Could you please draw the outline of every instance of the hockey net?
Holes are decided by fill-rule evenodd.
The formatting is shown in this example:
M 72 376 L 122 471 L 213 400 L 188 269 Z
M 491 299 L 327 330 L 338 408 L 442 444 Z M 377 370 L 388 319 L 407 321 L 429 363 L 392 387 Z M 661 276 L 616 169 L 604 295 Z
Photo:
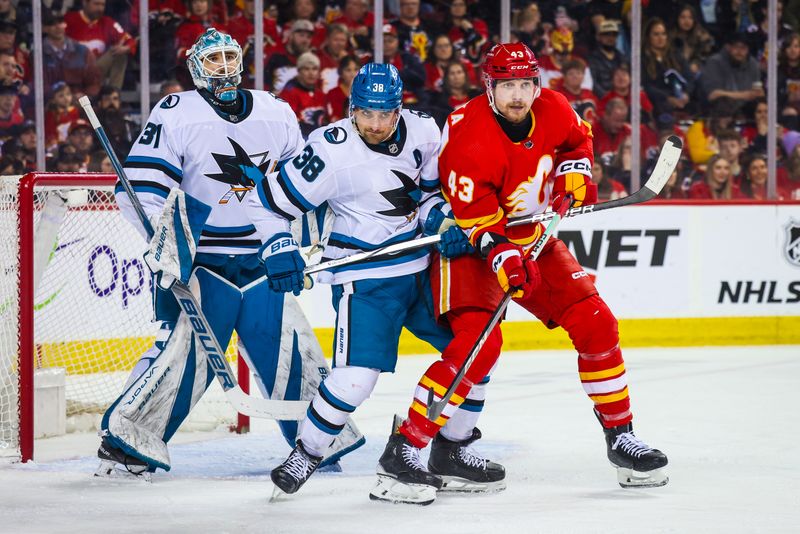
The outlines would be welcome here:
M 23 462 L 32 458 L 36 426 L 34 377 L 49 369 L 65 375 L 67 432 L 97 430 L 103 412 L 117 398 L 140 355 L 152 344 L 158 325 L 152 321 L 151 277 L 140 257 L 147 243 L 116 209 L 113 192 L 115 175 L 39 173 L 18 177 L 0 177 L 0 342 L 0 457 L 21 458 Z M 236 424 L 236 413 L 226 401 L 216 381 L 183 426 L 197 429 Z M 237 359 L 233 340 L 228 351 L 228 359 Z

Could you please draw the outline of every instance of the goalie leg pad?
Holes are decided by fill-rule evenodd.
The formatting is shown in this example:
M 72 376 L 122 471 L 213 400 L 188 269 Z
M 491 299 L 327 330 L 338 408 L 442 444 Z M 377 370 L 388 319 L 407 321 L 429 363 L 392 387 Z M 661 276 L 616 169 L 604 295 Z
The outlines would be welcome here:
M 293 295 L 275 293 L 269 289 L 266 278 L 260 278 L 243 289 L 242 310 L 236 324 L 236 330 L 240 338 L 240 351 L 253 371 L 257 384 L 265 398 L 280 400 L 313 400 L 321 383 L 329 374 L 329 369 L 316 336 Z M 325 457 L 319 467 L 325 467 L 364 444 L 365 439 L 349 416 L 328 450 L 321 451 Z M 298 436 L 298 421 L 277 421 L 288 444 L 293 447 Z
M 214 377 L 212 369 L 208 366 L 204 350 L 197 344 L 188 318 L 181 314 L 162 350 L 149 367 L 112 405 L 104 416 L 101 426 L 112 443 L 130 455 L 143 460 L 152 466 L 170 470 L 170 462 L 166 444 L 208 387 Z M 221 345 L 226 347 L 231 335 L 240 304 L 241 295 L 238 288 L 214 273 L 202 267 L 198 267 L 190 280 L 190 285 Z

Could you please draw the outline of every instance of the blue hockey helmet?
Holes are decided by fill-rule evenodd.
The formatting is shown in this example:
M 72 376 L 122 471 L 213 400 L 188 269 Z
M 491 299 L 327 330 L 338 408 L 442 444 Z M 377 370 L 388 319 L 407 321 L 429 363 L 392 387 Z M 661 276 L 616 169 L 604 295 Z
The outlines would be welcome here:
M 195 85 L 199 89 L 205 89 L 211 92 L 220 102 L 233 102 L 236 98 L 236 89 L 241 82 L 242 64 L 242 49 L 234 38 L 213 28 L 209 28 L 203 33 L 186 53 L 187 59 L 187 65 Z
M 399 109 L 402 105 L 403 84 L 396 67 L 390 64 L 374 63 L 368 63 L 359 70 L 352 83 L 350 100 L 351 115 L 353 108 L 359 108 L 389 111 Z

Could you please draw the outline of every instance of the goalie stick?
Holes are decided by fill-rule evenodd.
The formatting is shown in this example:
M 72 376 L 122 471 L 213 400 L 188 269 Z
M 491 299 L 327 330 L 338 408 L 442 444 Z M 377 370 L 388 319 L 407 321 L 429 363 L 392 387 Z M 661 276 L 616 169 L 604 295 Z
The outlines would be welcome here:
M 550 221 L 544 233 L 530 249 L 530 257 L 535 260 L 560 222 L 562 218 L 645 202 L 657 196 L 663 188 L 677 165 L 681 154 L 682 142 L 677 136 L 670 136 L 664 144 L 653 172 L 641 189 L 627 197 L 598 204 L 566 209 L 567 205 L 559 212 L 550 212 L 519 218 L 508 222 L 507 227 L 546 221 Z M 504 296 L 491 318 L 482 331 L 446 392 L 439 401 L 434 401 L 434 389 L 430 388 L 427 401 L 427 416 L 430 421 L 436 421 L 439 417 L 463 379 L 470 366 L 485 343 L 490 334 L 499 321 L 511 300 L 512 291 L 508 291 Z
M 247 416 L 283 420 L 299 420 L 305 417 L 308 401 L 296 401 L 272 400 L 250 396 L 241 389 L 221 347 L 190 288 L 180 280 L 176 280 L 172 287 L 171 291 L 182 310 L 190 318 L 189 322 L 203 349 L 209 364 L 222 387 L 228 400 L 238 412 Z M 91 124 L 136 212 L 149 238 L 153 236 L 154 230 L 121 164 L 114 151 L 106 134 L 95 113 L 87 96 L 82 96 L 79 101 Z
M 658 195 L 668 180 L 679 160 L 682 148 L 682 141 L 676 136 L 670 136 L 662 147 L 657 163 L 651 175 L 641 189 L 629 196 L 596 204 L 572 208 L 565 213 L 563 217 L 570 217 L 645 202 L 650 200 Z M 309 266 L 304 269 L 304 274 L 308 275 L 330 269 L 411 250 L 438 243 L 440 239 L 440 234 L 398 243 L 374 250 L 355 254 L 348 256 Z M 511 227 L 529 224 L 533 222 L 545 222 L 551 220 L 555 215 L 554 211 L 510 219 L 505 227 Z

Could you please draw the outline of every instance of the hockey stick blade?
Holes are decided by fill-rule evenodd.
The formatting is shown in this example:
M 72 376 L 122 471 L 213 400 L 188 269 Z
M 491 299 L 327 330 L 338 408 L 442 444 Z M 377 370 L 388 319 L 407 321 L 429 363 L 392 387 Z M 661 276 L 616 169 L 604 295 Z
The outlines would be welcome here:
M 180 280 L 176 280 L 171 290 L 183 312 L 187 314 L 191 326 L 206 356 L 208 364 L 213 370 L 229 401 L 238 412 L 254 417 L 277 419 L 296 420 L 304 417 L 309 402 L 301 401 L 277 401 L 249 396 L 240 387 L 220 345 L 190 288 Z M 87 96 L 82 96 L 79 101 L 105 151 L 149 238 L 154 235 L 154 230 L 114 151 L 106 134 L 95 113 Z
M 626 197 L 597 204 L 582 206 L 568 210 L 564 217 L 570 217 L 630 205 L 646 202 L 656 197 L 661 191 L 679 162 L 683 145 L 680 139 L 673 135 L 668 138 L 663 145 L 656 164 L 652 173 L 644 185 L 634 193 Z M 506 226 L 511 227 L 529 224 L 535 222 L 546 222 L 556 215 L 552 212 L 546 212 L 522 217 L 509 220 Z

